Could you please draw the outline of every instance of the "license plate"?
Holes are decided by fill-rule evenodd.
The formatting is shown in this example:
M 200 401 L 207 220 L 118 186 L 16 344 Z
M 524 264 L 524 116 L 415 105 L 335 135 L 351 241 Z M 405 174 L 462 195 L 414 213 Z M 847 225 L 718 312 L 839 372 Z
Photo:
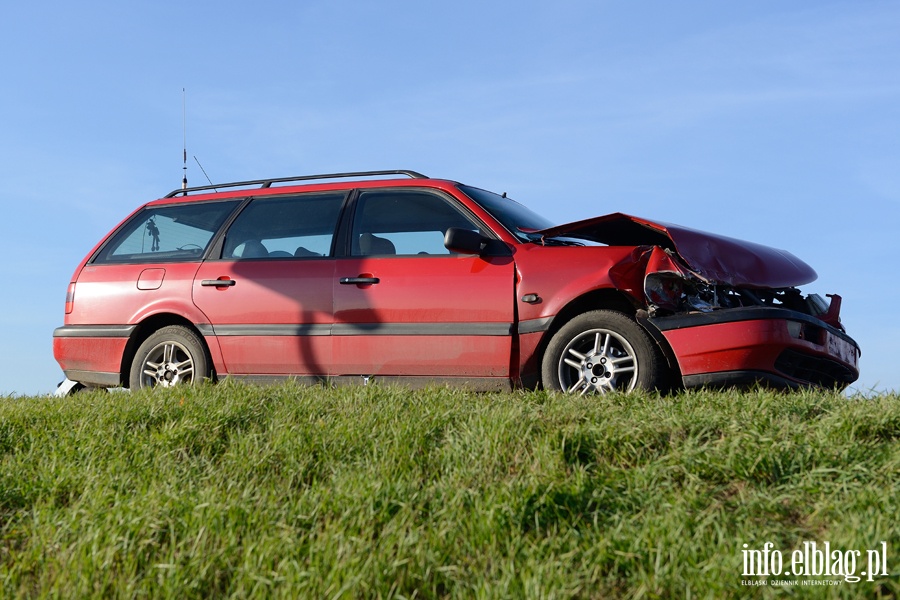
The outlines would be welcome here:
M 826 331 L 826 346 L 829 354 L 836 357 L 842 361 L 855 367 L 858 367 L 858 350 L 854 345 L 840 337 Z

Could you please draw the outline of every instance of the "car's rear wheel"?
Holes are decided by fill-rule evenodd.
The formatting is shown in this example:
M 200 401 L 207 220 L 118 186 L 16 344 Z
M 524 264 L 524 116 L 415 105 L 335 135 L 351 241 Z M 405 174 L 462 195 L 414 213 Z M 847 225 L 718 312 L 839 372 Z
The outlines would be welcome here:
M 160 329 L 151 335 L 141 344 L 136 353 L 130 371 L 130 384 L 132 389 L 156 387 L 169 387 L 194 384 L 209 376 L 209 361 L 203 342 L 195 332 L 183 326 L 171 325 Z
M 542 365 L 542 379 L 545 389 L 556 390 L 578 394 L 657 389 L 662 387 L 666 376 L 665 361 L 660 351 L 648 334 L 633 320 L 623 313 L 607 310 L 596 310 L 579 315 L 567 323 L 552 337 L 544 355 Z

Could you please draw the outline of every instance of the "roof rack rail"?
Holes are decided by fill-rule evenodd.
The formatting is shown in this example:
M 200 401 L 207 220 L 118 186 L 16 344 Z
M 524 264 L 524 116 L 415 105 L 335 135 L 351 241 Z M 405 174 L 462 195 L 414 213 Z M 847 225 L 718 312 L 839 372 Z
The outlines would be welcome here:
M 281 178 L 275 178 L 228 183 L 214 184 L 174 190 L 164 197 L 169 198 L 185 195 L 191 192 L 210 190 L 218 190 L 218 188 L 243 187 L 257 186 L 261 188 L 270 188 L 272 184 L 297 181 L 327 179 L 395 175 L 404 175 L 415 179 L 428 177 L 413 170 L 382 170 L 378 171 L 369 171 L 323 174 L 298 176 Z

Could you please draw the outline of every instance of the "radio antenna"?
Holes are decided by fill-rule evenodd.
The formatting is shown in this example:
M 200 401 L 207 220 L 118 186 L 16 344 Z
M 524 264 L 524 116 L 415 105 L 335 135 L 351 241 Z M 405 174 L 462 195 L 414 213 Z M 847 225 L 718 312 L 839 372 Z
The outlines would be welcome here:
M 186 141 L 186 95 L 185 88 L 183 88 L 183 160 L 183 171 L 182 188 L 183 190 L 187 189 L 188 184 L 187 175 L 187 164 Z
M 195 155 L 194 158 L 204 175 L 207 179 L 211 187 L 217 192 L 218 192 L 217 188 L 215 186 L 212 182 L 202 165 L 199 160 Z

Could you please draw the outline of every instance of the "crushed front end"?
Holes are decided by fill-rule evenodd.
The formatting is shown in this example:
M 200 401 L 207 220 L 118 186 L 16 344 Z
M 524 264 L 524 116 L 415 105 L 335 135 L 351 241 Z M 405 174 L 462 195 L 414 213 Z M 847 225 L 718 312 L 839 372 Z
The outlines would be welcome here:
M 855 341 L 847 335 L 840 321 L 841 296 L 833 295 L 827 300 L 816 294 L 804 295 L 796 288 L 768 289 L 742 288 L 704 282 L 687 273 L 648 273 L 645 280 L 645 291 L 649 308 L 646 323 L 659 331 L 674 352 L 685 386 L 746 386 L 757 382 L 775 387 L 814 387 L 842 389 L 858 378 L 860 349 Z
M 746 386 L 758 383 L 780 388 L 809 387 L 843 389 L 859 377 L 860 346 L 847 334 L 840 320 L 841 296 L 804 295 L 798 288 L 818 278 L 814 270 L 789 252 L 746 241 L 617 213 L 540 231 L 544 237 L 569 236 L 607 245 L 634 246 L 631 256 L 609 269 L 609 276 L 618 289 L 627 291 L 637 301 L 643 294 L 645 309 L 638 311 L 638 320 L 660 343 L 672 364 L 676 362 L 685 386 Z

